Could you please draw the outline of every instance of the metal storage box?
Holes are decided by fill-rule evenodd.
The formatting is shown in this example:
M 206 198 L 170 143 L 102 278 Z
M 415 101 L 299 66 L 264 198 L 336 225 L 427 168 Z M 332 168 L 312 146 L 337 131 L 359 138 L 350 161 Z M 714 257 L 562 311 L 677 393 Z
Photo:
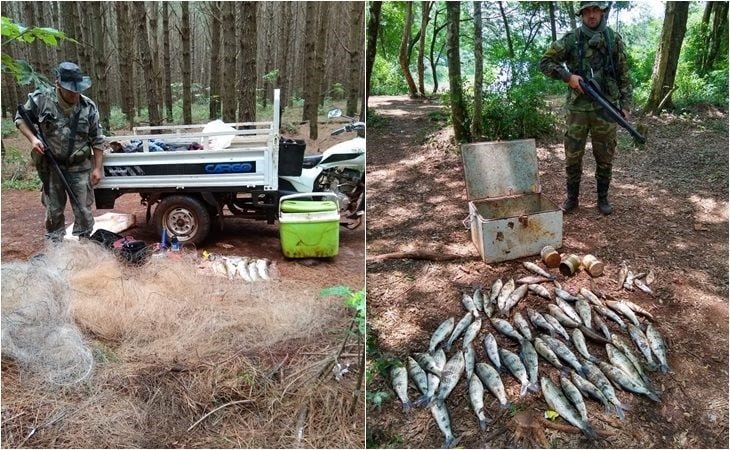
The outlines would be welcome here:
M 484 261 L 488 263 L 505 261 L 538 254 L 544 246 L 550 245 L 558 249 L 562 244 L 562 210 L 542 195 L 539 180 L 535 139 L 522 140 L 463 144 L 461 148 L 469 209 L 469 219 L 472 239 Z

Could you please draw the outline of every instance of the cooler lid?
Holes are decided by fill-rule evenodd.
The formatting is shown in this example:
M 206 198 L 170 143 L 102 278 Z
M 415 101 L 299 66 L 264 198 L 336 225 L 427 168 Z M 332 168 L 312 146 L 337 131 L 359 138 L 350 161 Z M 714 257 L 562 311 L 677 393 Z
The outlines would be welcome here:
M 483 142 L 466 144 L 461 146 L 468 201 L 491 198 L 542 192 L 539 182 L 536 148 L 534 139 L 524 139 L 525 140 Z
M 337 211 L 337 204 L 333 201 L 286 200 L 282 202 L 281 209 L 282 212 L 291 213 L 308 213 L 330 211 Z

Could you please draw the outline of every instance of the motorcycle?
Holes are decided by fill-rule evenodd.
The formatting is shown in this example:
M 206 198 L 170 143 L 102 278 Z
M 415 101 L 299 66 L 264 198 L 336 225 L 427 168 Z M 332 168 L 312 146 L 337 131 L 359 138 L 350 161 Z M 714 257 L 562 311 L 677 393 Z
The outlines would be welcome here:
M 356 132 L 357 136 L 349 140 L 334 145 L 319 155 L 310 155 L 304 156 L 301 176 L 279 176 L 279 190 L 281 195 L 302 193 L 331 192 L 337 196 L 340 209 L 341 225 L 349 229 L 354 229 L 361 225 L 363 220 L 365 203 L 365 123 L 356 121 L 351 117 L 345 116 L 340 109 L 336 108 L 328 112 L 328 119 L 343 117 L 351 120 L 346 125 L 333 131 L 331 135 L 337 135 L 347 132 Z

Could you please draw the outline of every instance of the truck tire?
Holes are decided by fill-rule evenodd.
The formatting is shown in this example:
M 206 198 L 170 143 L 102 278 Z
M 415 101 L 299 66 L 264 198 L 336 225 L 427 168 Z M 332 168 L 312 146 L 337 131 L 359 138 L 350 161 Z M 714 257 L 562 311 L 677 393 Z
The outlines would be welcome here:
M 168 239 L 175 235 L 181 243 L 191 243 L 197 245 L 201 244 L 207 236 L 210 230 L 211 222 L 211 218 L 209 213 L 202 201 L 193 197 L 180 195 L 173 195 L 163 198 L 156 208 L 154 215 L 154 221 L 155 225 L 160 232 L 164 227 L 167 231 Z

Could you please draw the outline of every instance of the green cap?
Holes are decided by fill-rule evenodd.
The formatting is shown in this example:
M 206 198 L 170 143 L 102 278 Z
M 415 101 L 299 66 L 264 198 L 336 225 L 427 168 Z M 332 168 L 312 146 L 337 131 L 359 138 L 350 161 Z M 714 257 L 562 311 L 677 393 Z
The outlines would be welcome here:
M 605 11 L 608 7 L 607 3 L 605 2 L 585 1 L 581 1 L 580 6 L 576 14 L 577 16 L 581 15 L 583 10 L 587 8 L 593 7 L 597 7 L 602 10 Z

